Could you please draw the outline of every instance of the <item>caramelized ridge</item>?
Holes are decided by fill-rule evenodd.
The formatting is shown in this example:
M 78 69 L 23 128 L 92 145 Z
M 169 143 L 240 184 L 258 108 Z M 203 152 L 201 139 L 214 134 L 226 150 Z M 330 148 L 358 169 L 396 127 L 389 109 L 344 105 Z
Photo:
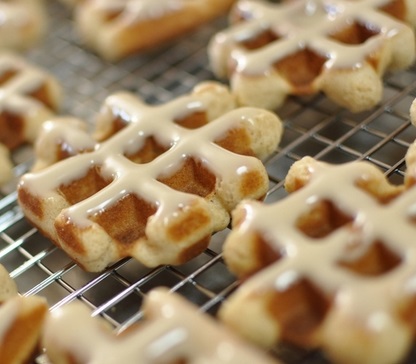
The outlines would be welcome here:
M 413 294 L 410 298 L 406 303 L 402 309 L 400 313 L 401 316 L 403 320 L 403 322 L 406 322 L 409 326 L 413 333 L 413 336 L 416 332 L 416 298 Z
M 243 47 L 249 50 L 254 50 L 265 46 L 279 39 L 279 37 L 269 29 L 268 29 L 258 34 L 253 38 L 242 41 L 241 44 Z
M 276 262 L 282 258 L 282 253 L 272 248 L 274 244 L 269 244 L 265 238 L 261 235 L 257 233 L 255 236 L 255 242 L 254 244 L 255 248 L 254 252 L 256 265 L 251 271 L 247 272 L 246 276 L 250 276 L 262 269 L 270 265 L 271 264 Z
M 66 143 L 65 142 L 61 142 L 57 144 L 56 153 L 56 160 L 59 161 L 73 156 L 76 155 L 88 152 L 91 152 L 91 150 L 84 149 L 82 150 L 78 150 L 74 151 L 73 148 Z
M 274 68 L 296 89 L 295 92 L 299 94 L 307 94 L 313 92 L 313 86 L 312 84 L 319 75 L 326 60 L 326 58 L 321 56 L 314 52 L 306 48 L 299 51 L 275 63 Z
M 330 38 L 346 44 L 352 45 L 356 45 L 363 44 L 366 40 L 378 34 L 380 30 L 376 31 L 369 26 L 371 25 L 367 25 L 356 22 L 344 28 L 338 32 L 331 35 Z
M 206 207 L 200 206 L 197 202 L 182 209 L 180 214 L 177 215 L 175 219 L 172 220 L 167 228 L 166 235 L 169 241 L 176 242 L 180 244 L 185 240 L 185 241 L 195 234 L 199 236 L 201 231 L 207 231 L 206 228 L 211 226 L 212 222 L 211 213 L 204 208 Z M 178 264 L 184 263 L 188 261 L 201 253 L 207 248 L 210 241 L 210 233 L 208 232 L 197 241 L 195 241 L 183 248 L 176 262 Z
M 66 246 L 70 248 L 74 252 L 79 255 L 86 255 L 86 250 L 83 244 L 74 228 L 74 223 L 65 215 L 63 222 L 59 221 L 55 221 L 55 228 L 58 235 L 60 239 L 65 242 Z M 60 246 L 59 238 L 55 243 Z M 82 263 L 81 265 L 79 261 L 78 263 L 82 268 Z
M 357 259 L 351 261 L 343 260 L 338 261 L 338 265 L 339 265 L 357 274 L 365 276 L 377 276 L 389 272 L 402 263 L 401 258 L 380 241 L 375 241 L 365 253 Z
M 210 241 L 210 236 L 206 236 L 208 237 L 205 237 L 199 241 L 191 245 L 187 248 L 182 251 L 178 259 L 178 264 L 183 264 L 202 253 L 208 246 Z
M 8 70 L 4 72 L 0 75 L 0 85 L 2 85 L 12 78 L 19 73 L 18 72 L 17 70 Z
M 220 139 L 215 141 L 215 143 L 225 149 L 241 155 L 254 156 L 254 153 L 250 146 L 251 142 L 250 138 L 247 132 L 244 128 L 236 128 L 227 131 L 226 135 Z
M 169 364 L 187 364 L 189 363 L 188 359 L 184 358 L 179 358 L 177 359 L 173 359 L 172 363 Z
M 68 158 L 73 155 L 70 151 L 70 150 L 69 146 L 65 143 L 62 143 L 62 142 L 57 145 L 56 154 L 56 161 L 59 161 Z
M 144 142 L 142 147 L 136 153 L 127 155 L 126 156 L 128 159 L 138 164 L 141 164 L 150 162 L 169 149 L 160 144 L 155 140 L 153 136 L 151 136 L 146 138 Z
M 24 123 L 21 118 L 17 115 L 9 111 L 3 110 L 0 114 L 0 128 L 1 132 L 0 137 L 0 142 L 10 149 L 16 148 L 24 143 L 23 136 Z
M 53 103 L 51 99 L 47 88 L 45 84 L 43 84 L 38 88 L 27 95 L 37 100 L 50 109 L 53 110 L 55 109 L 55 105 Z
M 279 322 L 281 329 L 282 340 L 306 347 L 313 347 L 313 335 L 324 319 L 330 307 L 330 299 L 308 279 L 303 278 L 296 281 L 283 291 L 275 291 L 269 294 L 267 308 L 274 318 Z
M 306 235 L 309 237 L 318 239 L 323 238 L 342 226 L 352 222 L 352 217 L 345 214 L 341 211 L 330 201 L 326 200 L 315 202 L 306 213 L 298 217 L 296 223 L 296 227 Z
M 37 196 L 36 196 L 29 192 L 28 191 L 27 189 L 23 187 L 18 189 L 19 200 L 25 207 L 27 209 L 32 212 L 35 216 L 41 219 L 44 217 L 44 213 L 45 213 L 44 209 L 42 209 L 42 203 L 41 199 Z
M 59 192 L 63 194 L 66 200 L 72 205 L 73 205 L 93 195 L 108 185 L 111 181 L 104 179 L 100 174 L 99 167 L 94 166 L 88 170 L 88 172 L 81 179 L 73 181 L 71 183 L 59 186 Z
M 207 117 L 205 112 L 195 112 L 179 119 L 174 120 L 174 122 L 183 127 L 189 129 L 196 129 L 205 125 L 208 123 Z
M 377 200 L 380 204 L 384 205 L 389 203 L 399 196 L 403 191 L 403 186 L 395 186 L 393 189 L 390 184 L 389 188 L 383 188 L 383 186 L 379 184 L 377 180 L 370 180 L 363 178 L 364 179 L 359 179 L 354 183 L 357 187 L 367 192 L 371 196 Z
M 96 141 L 101 142 L 102 142 L 108 139 L 112 136 L 116 134 L 125 127 L 128 123 L 129 122 L 125 120 L 120 116 L 116 116 L 112 121 L 111 125 L 112 125 L 111 129 L 108 133 L 103 135 Z
M 118 249 L 122 251 L 129 250 L 129 244 L 142 237 L 145 236 L 145 228 L 147 223 L 147 219 L 156 212 L 157 208 L 148 202 L 132 194 L 127 194 L 111 206 L 107 208 L 102 212 L 91 217 L 91 219 L 98 224 L 115 240 L 119 242 Z
M 195 158 L 187 158 L 183 163 L 179 170 L 171 176 L 158 178 L 160 182 L 176 190 L 197 195 L 203 197 L 205 197 L 215 190 L 216 179 L 215 175 L 210 172 L 207 168 L 203 166 L 202 162 L 194 159 Z
M 243 174 L 239 188 L 240 192 L 241 195 L 245 196 L 249 196 L 254 194 L 262 189 L 264 184 L 263 185 L 264 180 L 262 175 L 259 171 L 255 170 L 251 171 L 249 171 Z M 263 200 L 265 196 L 259 196 L 258 200 Z
M 104 13 L 103 18 L 104 22 L 109 23 L 116 20 L 123 12 L 123 9 L 118 10 L 114 10 L 106 10 L 105 15 Z
M 380 10 L 400 20 L 405 20 L 406 10 L 406 4 L 405 6 L 404 0 L 391 0 L 389 3 L 384 6 L 380 8 Z

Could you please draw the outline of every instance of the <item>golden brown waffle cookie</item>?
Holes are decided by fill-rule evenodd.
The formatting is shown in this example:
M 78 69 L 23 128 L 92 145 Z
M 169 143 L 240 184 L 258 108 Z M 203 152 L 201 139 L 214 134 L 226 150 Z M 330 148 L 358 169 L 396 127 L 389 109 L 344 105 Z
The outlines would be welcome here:
M 215 83 L 204 83 L 196 87 L 192 93 L 162 105 L 153 107 L 146 105 L 133 95 L 126 93 L 112 95 L 106 101 L 98 117 L 95 138 L 100 141 L 91 152 L 68 158 L 42 171 L 24 175 L 18 187 L 19 202 L 28 219 L 88 271 L 99 271 L 123 257 L 132 256 L 148 266 L 164 264 L 180 264 L 199 254 L 206 248 L 212 233 L 226 227 L 229 222 L 229 213 L 239 201 L 245 198 L 262 199 L 268 188 L 268 176 L 260 160 L 275 150 L 281 136 L 282 126 L 277 116 L 265 110 L 250 108 L 234 109 L 234 101 L 227 88 Z M 67 140 L 61 145 L 68 146 Z
M 272 364 L 277 362 L 256 350 L 246 343 L 242 341 L 207 315 L 200 312 L 192 305 L 178 295 L 161 288 L 152 290 L 144 301 L 143 307 L 145 320 L 142 324 L 137 326 L 126 333 L 118 337 L 112 333 L 101 318 L 91 318 L 89 309 L 83 304 L 79 302 L 74 302 L 52 312 L 45 325 L 43 340 L 47 355 L 53 364 L 75 363 L 82 364 L 93 363 L 108 364 L 125 363 L 140 363 L 144 364 L 171 363 L 195 364 L 199 363 L 228 364 Z
M 79 2 L 76 6 L 75 21 L 79 33 L 86 43 L 100 55 L 109 60 L 113 61 L 143 50 L 157 46 L 164 42 L 180 36 L 224 13 L 230 8 L 234 0 L 106 0 L 87 0 Z
M 47 118 L 51 117 L 59 107 L 61 90 L 59 84 L 53 76 L 25 61 L 23 58 L 8 52 L 0 52 L 0 143 L 10 150 L 14 149 L 25 143 L 33 143 L 37 137 L 42 124 Z M 0 168 L 1 182 L 6 182 L 6 177 L 11 177 L 11 162 L 8 160 L 6 151 L 2 151 L 1 159 L 5 162 L 0 162 Z
M 10 0 L 0 2 L 0 16 L 1 20 L 0 27 L 0 49 L 26 50 L 36 44 L 44 35 L 46 28 L 46 10 L 42 0 Z
M 391 185 L 379 169 L 367 162 L 355 162 L 339 165 L 330 165 L 306 156 L 291 167 L 286 180 L 286 189 L 292 194 L 270 206 L 248 201 L 239 205 L 233 214 L 234 227 L 225 244 L 224 256 L 232 271 L 242 277 L 252 276 L 230 297 L 220 312 L 220 316 L 228 325 L 260 344 L 269 346 L 281 341 L 288 341 L 301 346 L 322 348 L 335 363 L 358 363 L 373 364 L 396 363 L 403 359 L 414 341 L 416 305 L 416 248 L 413 238 L 416 232 L 415 218 L 416 184 L 416 143 L 409 149 L 406 159 L 408 169 L 404 185 Z
M 42 298 L 36 296 L 26 297 L 22 297 L 18 296 L 17 288 L 13 280 L 9 276 L 8 272 L 0 264 L 0 354 L 1 362 L 7 364 L 15 364 L 28 363 L 38 347 L 41 332 L 44 320 L 48 312 L 48 307 L 46 301 Z
M 263 1 L 241 0 L 234 7 L 231 18 L 235 22 L 230 28 L 218 33 L 212 40 L 209 46 L 210 62 L 215 73 L 220 77 L 229 77 L 232 88 L 241 104 L 274 109 L 281 105 L 288 95 L 311 95 L 321 91 L 336 103 L 355 112 L 362 111 L 373 107 L 381 100 L 383 87 L 381 78 L 387 70 L 403 69 L 411 65 L 415 58 L 415 38 L 413 30 L 406 22 L 416 26 L 416 2 L 412 0 L 297 0 L 274 4 Z

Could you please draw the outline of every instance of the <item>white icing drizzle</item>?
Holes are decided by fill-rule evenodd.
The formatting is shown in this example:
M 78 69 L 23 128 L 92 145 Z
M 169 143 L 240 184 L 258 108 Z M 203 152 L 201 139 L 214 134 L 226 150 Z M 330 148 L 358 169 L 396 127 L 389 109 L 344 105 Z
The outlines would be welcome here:
M 36 141 L 36 145 L 40 150 L 44 149 L 50 152 L 50 146 L 63 143 L 69 148 L 68 152 L 72 155 L 78 153 L 79 151 L 90 150 L 94 148 L 96 143 L 92 137 L 87 133 L 87 126 L 85 123 L 78 119 L 70 117 L 57 117 L 47 121 L 42 124 L 42 131 Z
M 257 158 L 234 154 L 213 143 L 241 123 L 253 123 L 260 110 L 253 108 L 243 108 L 232 111 L 199 128 L 190 130 L 182 127 L 173 121 L 192 111 L 204 110 L 206 105 L 195 95 L 183 97 L 161 106 L 151 107 L 143 104 L 129 94 L 121 93 L 108 98 L 105 108 L 111 110 L 110 114 L 116 115 L 121 114 L 129 119 L 129 124 L 109 139 L 97 145 L 94 151 L 66 159 L 36 174 L 25 174 L 20 183 L 34 195 L 47 198 L 62 185 L 66 185 L 84 176 L 92 166 L 100 166 L 103 176 L 113 180 L 108 186 L 89 198 L 67 209 L 65 214 L 73 223 L 84 227 L 90 225 L 89 217 L 101 211 L 105 207 L 113 204 L 125 194 L 134 194 L 159 207 L 157 214 L 166 216 L 198 197 L 175 191 L 159 182 L 156 179 L 173 173 L 180 168 L 183 161 L 189 157 L 198 159 L 213 173 L 217 176 L 217 181 L 232 181 L 251 170 L 257 170 L 258 162 Z M 167 146 L 171 146 L 169 150 L 147 164 L 136 164 L 125 157 L 126 152 L 131 152 L 133 147 L 139 148 L 148 136 L 155 136 L 156 140 Z
M 43 340 L 48 353 L 48 348 L 54 351 L 70 352 L 72 357 L 78 362 L 91 364 L 132 363 L 153 364 L 172 361 L 183 358 L 190 364 L 201 364 L 205 363 L 220 364 L 244 364 L 261 363 L 266 364 L 277 363 L 273 360 L 254 350 L 248 345 L 241 342 L 223 327 L 212 319 L 200 312 L 178 295 L 169 293 L 163 289 L 157 289 L 150 292 L 144 303 L 144 310 L 146 321 L 139 327 L 124 336 L 117 338 L 108 330 L 104 330 L 98 318 L 91 318 L 88 308 L 80 302 L 74 302 L 51 313 L 51 317 L 46 322 Z
M 220 46 L 226 50 L 233 49 L 230 55 L 236 65 L 236 72 L 242 72 L 248 74 L 262 74 L 268 72 L 273 64 L 302 49 L 308 48 L 327 58 L 325 68 L 351 68 L 360 67 L 367 57 L 377 51 L 387 39 L 394 37 L 400 29 L 409 28 L 405 24 L 377 10 L 392 0 L 362 0 L 358 1 L 342 0 L 304 0 L 288 2 L 281 4 L 270 4 L 265 2 L 248 0 L 240 0 L 236 6 L 236 13 L 250 14 L 249 19 L 219 33 L 214 39 L 212 51 L 216 58 L 224 60 L 224 56 L 220 55 Z M 354 45 L 346 45 L 329 38 L 331 34 L 336 33 L 354 22 L 355 20 L 380 32 L 362 44 Z M 261 48 L 253 50 L 247 50 L 237 44 L 245 40 L 252 39 L 266 29 L 270 29 L 280 38 Z M 221 68 L 214 64 L 213 68 Z
M 73 156 L 77 154 L 95 149 L 96 142 L 87 131 L 87 124 L 79 119 L 67 116 L 55 117 L 43 123 L 41 130 L 36 139 L 35 146 L 35 162 L 31 169 L 34 172 L 45 168 L 59 161 L 62 157 L 60 150 L 66 153 L 65 157 Z
M 307 185 L 282 200 L 270 205 L 247 203 L 242 206 L 246 212 L 246 220 L 236 229 L 240 233 L 257 232 L 266 236 L 268 243 L 283 253 L 283 258 L 255 275 L 244 283 L 240 289 L 241 296 L 250 295 L 265 288 L 281 290 L 296 279 L 307 277 L 354 316 L 357 322 L 361 322 L 371 331 L 372 322 L 379 317 L 395 317 L 399 302 L 405 297 L 410 297 L 416 293 L 414 282 L 416 262 L 416 249 L 413 238 L 416 233 L 416 226 L 410 219 L 415 209 L 416 187 L 411 188 L 386 205 L 382 205 L 355 184 L 358 179 L 365 179 L 369 172 L 369 163 L 359 162 L 333 166 L 317 161 L 311 168 L 312 177 Z M 364 245 L 361 252 L 374 242 L 379 241 L 403 260 L 395 268 L 378 276 L 368 277 L 354 273 L 336 263 L 354 258 L 349 255 L 348 245 L 356 240 Z M 329 200 L 343 212 L 353 217 L 353 229 L 342 227 L 320 240 L 309 237 L 295 227 L 296 220 L 309 209 L 314 201 Z M 390 320 L 380 321 L 381 329 Z

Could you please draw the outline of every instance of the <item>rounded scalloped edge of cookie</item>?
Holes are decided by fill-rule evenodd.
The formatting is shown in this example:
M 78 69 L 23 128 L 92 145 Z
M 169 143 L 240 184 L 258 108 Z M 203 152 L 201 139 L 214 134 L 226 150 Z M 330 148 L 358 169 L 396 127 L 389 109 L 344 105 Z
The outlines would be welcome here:
M 416 126 L 416 99 L 414 99 L 411 105 L 410 110 L 410 120 L 413 125 Z

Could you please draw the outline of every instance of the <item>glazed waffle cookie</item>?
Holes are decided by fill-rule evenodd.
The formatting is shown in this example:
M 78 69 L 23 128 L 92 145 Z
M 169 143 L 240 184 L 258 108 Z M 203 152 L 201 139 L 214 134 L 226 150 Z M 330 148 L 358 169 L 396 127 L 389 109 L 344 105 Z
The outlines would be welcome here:
M 180 264 L 196 256 L 206 248 L 212 233 L 225 228 L 229 222 L 229 213 L 239 201 L 245 198 L 261 199 L 268 190 L 268 177 L 261 160 L 275 150 L 280 139 L 282 126 L 277 116 L 265 110 L 250 108 L 234 109 L 234 101 L 227 88 L 219 84 L 207 82 L 197 86 L 192 93 L 163 105 L 150 107 L 131 94 L 125 93 L 112 95 L 106 101 L 98 117 L 95 138 L 100 141 L 91 152 L 68 158 L 39 172 L 24 175 L 18 187 L 18 199 L 24 213 L 30 221 L 88 271 L 100 271 L 121 258 L 132 256 L 148 267 L 163 264 Z M 65 140 L 61 144 L 67 151 L 69 142 Z
M 205 363 L 272 364 L 277 362 L 256 350 L 239 339 L 225 328 L 208 316 L 200 312 L 177 294 L 171 293 L 164 289 L 158 288 L 149 293 L 144 302 L 143 308 L 145 320 L 121 336 L 115 336 L 106 325 L 105 321 L 99 318 L 91 318 L 91 314 L 87 307 L 79 302 L 74 302 L 52 312 L 46 323 L 44 332 L 43 341 L 48 357 L 53 364 L 59 364 L 75 362 L 79 364 L 96 363 L 144 363 L 148 364 L 165 363 L 184 363 L 188 364 Z
M 0 264 L 0 357 L 2 363 L 15 364 L 28 363 L 32 356 L 37 351 L 44 320 L 48 312 L 48 307 L 46 301 L 42 298 L 36 296 L 26 297 L 19 296 L 14 282 L 9 276 L 8 272 Z
M 0 49 L 25 50 L 35 45 L 43 36 L 45 32 L 47 23 L 46 16 L 46 10 L 42 0 L 13 0 L 11 1 L 4 1 L 0 2 L 0 16 L 1 20 L 0 27 Z
M 225 244 L 224 256 L 231 270 L 241 277 L 252 276 L 228 299 L 219 314 L 227 324 L 260 344 L 269 346 L 283 340 L 305 347 L 320 347 L 337 363 L 396 363 L 404 359 L 414 340 L 416 251 L 413 240 L 416 230 L 414 221 L 416 144 L 412 144 L 406 156 L 407 172 L 404 185 L 391 185 L 379 169 L 368 162 L 357 161 L 346 164 L 332 165 L 306 157 L 292 165 L 284 185 L 291 194 L 279 202 L 269 205 L 252 202 L 241 203 L 236 209 L 233 216 L 234 227 Z
M 354 112 L 358 112 L 372 108 L 381 100 L 383 87 L 381 78 L 386 71 L 407 68 L 415 61 L 415 38 L 413 30 L 406 22 L 416 26 L 416 2 L 412 0 L 297 0 L 274 4 L 263 1 L 241 0 L 234 7 L 231 17 L 235 23 L 215 36 L 210 43 L 209 52 L 211 67 L 218 77 L 229 78 L 233 90 L 241 104 L 275 109 L 280 106 L 288 95 L 311 95 L 322 91 L 334 102 Z
M 99 0 L 84 0 L 77 3 L 75 10 L 75 23 L 79 34 L 86 44 L 107 60 L 115 61 L 135 53 L 154 47 L 179 36 L 226 12 L 235 0 Z
M 33 143 L 36 139 L 43 122 L 50 117 L 58 110 L 61 100 L 61 90 L 57 80 L 54 77 L 43 70 L 27 62 L 20 56 L 3 51 L 0 55 L 0 146 L 1 153 L 0 160 L 0 168 L 1 182 L 5 182 L 12 174 L 11 170 L 12 164 L 4 147 L 9 150 L 13 150 L 25 143 Z

